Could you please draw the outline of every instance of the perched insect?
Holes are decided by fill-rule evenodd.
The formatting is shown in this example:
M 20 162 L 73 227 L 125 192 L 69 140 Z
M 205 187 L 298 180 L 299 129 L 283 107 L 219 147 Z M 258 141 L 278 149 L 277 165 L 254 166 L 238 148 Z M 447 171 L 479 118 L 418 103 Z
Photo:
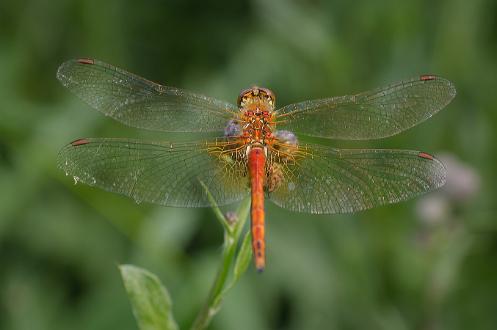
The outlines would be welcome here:
M 427 119 L 444 107 L 454 98 L 456 91 L 452 83 L 438 76 L 426 75 L 354 95 L 313 100 L 289 105 L 275 109 L 275 94 L 267 88 L 253 87 L 241 92 L 235 105 L 180 89 L 160 85 L 96 60 L 80 59 L 66 62 L 58 68 L 57 76 L 62 84 L 97 110 L 128 126 L 170 132 L 220 132 L 219 138 L 187 143 L 151 142 L 130 139 L 86 138 L 76 140 L 62 149 L 58 157 L 59 167 L 79 181 L 130 197 L 138 202 L 142 201 L 169 206 L 186 207 L 210 206 L 202 182 L 220 205 L 236 202 L 251 193 L 251 227 L 253 252 L 257 271 L 265 268 L 264 198 L 288 210 L 320 214 L 353 212 L 404 200 L 440 187 L 445 183 L 446 173 L 443 164 L 428 153 L 408 150 L 356 149 L 340 149 L 300 142 L 297 134 L 318 137 L 356 140 L 384 138 L 401 132 Z

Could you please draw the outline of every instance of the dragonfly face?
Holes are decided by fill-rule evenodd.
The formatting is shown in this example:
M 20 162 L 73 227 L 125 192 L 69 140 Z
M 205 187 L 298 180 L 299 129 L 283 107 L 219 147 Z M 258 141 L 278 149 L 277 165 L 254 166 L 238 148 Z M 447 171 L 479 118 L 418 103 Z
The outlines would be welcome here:
M 156 142 L 128 139 L 86 138 L 74 141 L 61 150 L 58 157 L 58 166 L 77 181 L 131 197 L 136 200 L 169 206 L 188 207 L 209 206 L 205 185 L 220 206 L 238 201 L 250 194 L 252 199 L 252 242 L 256 268 L 261 271 L 265 265 L 264 200 L 268 199 L 279 206 L 292 211 L 322 214 L 354 212 L 405 200 L 440 187 L 445 183 L 445 168 L 436 158 L 424 152 L 407 150 L 357 149 L 338 149 L 299 141 L 296 134 L 328 138 L 358 140 L 383 138 L 397 134 L 427 119 L 447 105 L 455 97 L 455 89 L 451 81 L 432 75 L 425 75 L 357 94 L 306 101 L 275 109 L 275 95 L 267 88 L 253 87 L 241 92 L 236 105 L 180 89 L 160 85 L 96 60 L 80 59 L 63 63 L 56 74 L 61 83 L 97 110 L 128 126 L 170 132 L 219 132 L 219 137 L 190 143 Z
M 253 86 L 252 88 L 243 90 L 241 91 L 237 101 L 237 106 L 241 109 L 245 108 L 248 104 L 257 103 L 264 103 L 268 107 L 267 111 L 273 111 L 275 104 L 275 97 L 274 93 L 270 90 L 266 88 L 256 87 L 258 86 Z

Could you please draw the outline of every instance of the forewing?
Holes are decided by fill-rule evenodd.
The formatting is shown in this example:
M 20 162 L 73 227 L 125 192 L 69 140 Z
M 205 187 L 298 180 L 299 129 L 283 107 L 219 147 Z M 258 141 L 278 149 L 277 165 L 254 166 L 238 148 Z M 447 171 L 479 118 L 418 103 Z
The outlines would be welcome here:
M 382 138 L 394 135 L 414 126 L 430 117 L 446 106 L 454 97 L 456 93 L 454 85 L 449 81 L 443 78 L 429 75 L 416 78 L 392 84 L 388 86 L 354 95 L 307 101 L 289 105 L 277 110 L 278 127 L 284 129 L 311 136 L 340 139 L 350 139 L 357 140 Z
M 94 108 L 118 121 L 130 126 L 155 130 L 175 132 L 215 132 L 223 130 L 227 122 L 237 110 L 236 106 L 219 100 L 172 87 L 163 86 L 97 60 L 82 59 L 67 61 L 60 66 L 57 73 L 57 77 L 62 83 L 66 87 Z
M 75 182 L 81 182 L 130 197 L 138 202 L 142 201 L 169 206 L 188 207 L 201 207 L 210 205 L 201 182 L 205 184 L 218 204 L 222 205 L 237 201 L 244 197 L 249 191 L 246 168 L 242 162 L 234 161 L 219 152 L 227 147 L 227 143 L 215 141 L 208 143 L 204 142 L 175 144 L 148 142 L 124 139 L 108 139 L 88 138 L 74 141 L 63 148 L 58 155 L 58 166 L 74 178 Z
M 445 183 L 446 171 L 442 163 L 426 153 L 408 150 L 386 150 L 374 149 L 354 150 L 336 149 L 313 145 L 300 148 L 304 149 L 307 156 L 297 159 L 295 163 L 282 166 L 283 172 L 283 179 L 279 187 L 269 194 L 269 198 L 276 204 L 284 208 L 294 211 L 324 214 L 353 212 L 367 209 L 382 205 L 406 200 L 439 187 Z

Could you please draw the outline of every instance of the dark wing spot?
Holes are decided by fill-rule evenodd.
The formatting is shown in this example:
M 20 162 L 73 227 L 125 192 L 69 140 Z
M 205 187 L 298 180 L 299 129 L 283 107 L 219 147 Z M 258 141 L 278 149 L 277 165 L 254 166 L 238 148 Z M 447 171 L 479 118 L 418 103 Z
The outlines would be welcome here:
M 84 145 L 89 143 L 89 140 L 82 138 L 84 139 L 79 139 L 72 142 L 71 141 L 71 145 L 76 147 L 77 146 Z
M 420 152 L 418 155 L 418 157 L 425 158 L 423 159 L 433 160 L 433 156 L 429 154 L 424 152 Z
M 420 78 L 421 81 L 425 81 L 434 80 L 437 78 L 435 75 L 421 75 Z
M 94 60 L 93 59 L 83 58 L 82 59 L 78 59 L 77 62 L 81 64 L 89 64 L 93 65 L 94 64 Z

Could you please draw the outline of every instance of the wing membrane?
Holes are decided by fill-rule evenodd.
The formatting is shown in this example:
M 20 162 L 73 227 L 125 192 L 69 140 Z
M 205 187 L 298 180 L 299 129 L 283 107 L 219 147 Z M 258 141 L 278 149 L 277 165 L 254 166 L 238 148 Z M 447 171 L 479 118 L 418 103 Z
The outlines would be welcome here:
M 311 136 L 340 139 L 353 139 L 357 140 L 382 138 L 394 135 L 414 126 L 430 117 L 446 106 L 455 97 L 456 91 L 452 83 L 446 79 L 434 76 L 423 76 L 400 82 L 384 87 L 354 95 L 307 101 L 286 106 L 276 111 L 282 124 L 277 127 Z
M 229 120 L 237 110 L 235 105 L 180 89 L 160 85 L 152 82 L 100 61 L 83 59 L 81 60 L 71 60 L 64 63 L 58 68 L 57 77 L 62 83 L 66 87 L 94 108 L 118 121 L 130 126 L 162 131 L 181 132 L 209 132 L 222 131 Z
M 58 166 L 69 175 L 74 176 L 75 180 L 113 192 L 125 195 L 134 199 L 138 202 L 142 201 L 169 206 L 188 207 L 201 207 L 210 205 L 200 181 L 206 185 L 217 202 L 222 205 L 237 201 L 244 197 L 249 191 L 246 169 L 241 163 L 223 158 L 216 145 L 227 145 L 222 143 L 213 142 L 209 144 L 205 142 L 176 144 L 148 142 L 126 139 L 87 138 L 75 141 L 62 149 L 58 156 Z
M 428 154 L 407 150 L 386 150 L 374 149 L 354 150 L 336 149 L 313 145 L 308 145 L 305 149 L 308 156 L 298 159 L 294 165 L 287 164 L 284 168 L 284 179 L 281 185 L 269 195 L 270 199 L 279 206 L 294 211 L 322 214 L 353 212 L 368 209 L 373 207 L 406 200 L 423 193 L 436 189 L 445 183 L 446 173 L 445 168 L 442 163 Z

